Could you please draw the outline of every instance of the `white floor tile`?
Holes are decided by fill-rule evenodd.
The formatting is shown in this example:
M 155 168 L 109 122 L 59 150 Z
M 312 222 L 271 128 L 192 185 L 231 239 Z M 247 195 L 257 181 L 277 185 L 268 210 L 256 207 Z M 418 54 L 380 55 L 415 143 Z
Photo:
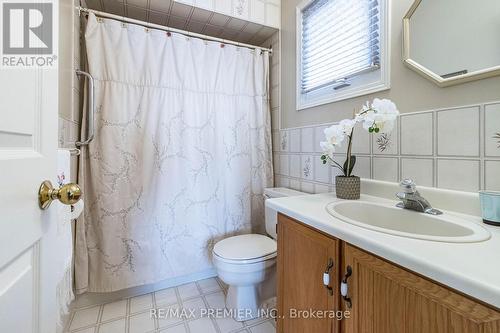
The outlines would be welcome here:
M 189 322 L 188 326 L 189 324 L 190 333 L 215 333 L 217 332 L 212 322 L 209 318 L 204 317 L 193 321 Z
M 266 321 L 266 322 L 250 328 L 251 333 L 276 333 L 276 329 L 275 328 L 271 323 L 270 321 Z
M 195 318 L 199 318 L 201 315 L 201 311 L 202 309 L 206 309 L 205 303 L 203 301 L 201 297 L 193 299 L 191 299 L 183 302 L 183 307 L 186 311 L 188 316 L 193 310 L 194 312 Z
M 187 331 L 184 325 L 185 324 L 181 324 L 179 325 L 162 330 L 160 330 L 160 333 L 187 333 Z
M 216 279 L 215 278 L 212 278 L 203 280 L 197 282 L 203 293 L 211 292 L 221 290 L 220 286 Z
M 95 333 L 96 328 L 94 327 L 89 328 L 75 331 L 72 331 L 72 333 L 74 332 L 75 333 Z
M 186 299 L 195 297 L 200 295 L 199 292 L 198 288 L 195 283 L 188 283 L 190 284 L 185 284 L 178 287 L 177 288 L 181 299 Z
M 122 333 L 126 332 L 126 320 L 124 319 L 121 319 L 109 322 L 108 322 L 99 326 L 98 333 Z
M 221 285 L 223 290 L 227 290 L 228 289 L 228 285 L 222 281 L 223 280 L 218 279 L 219 284 Z
M 113 319 L 122 317 L 126 316 L 126 313 L 127 301 L 125 300 L 115 302 L 106 304 L 103 306 L 103 310 L 101 320 L 101 322 L 107 321 Z
M 181 314 L 180 309 L 178 305 L 168 307 L 162 308 L 161 307 L 157 309 L 159 311 L 157 312 L 158 318 L 159 328 L 162 328 L 174 325 L 180 322 L 184 319 L 180 317 Z M 175 310 L 179 310 L 176 314 Z
M 225 297 L 224 293 L 222 291 L 215 293 L 204 296 L 207 301 L 210 308 L 217 309 L 224 309 L 225 307 Z
M 217 318 L 216 321 L 221 333 L 226 333 L 234 331 L 240 329 L 242 329 L 244 326 L 242 322 L 239 322 L 230 317 L 227 317 L 223 318 Z
M 258 317 L 259 318 L 250 319 L 252 320 L 245 321 L 245 325 L 248 326 L 252 326 L 258 323 L 262 322 L 266 320 L 266 318 Z
M 147 295 L 138 296 L 130 299 L 130 312 L 131 314 L 143 311 L 144 310 L 152 308 L 152 295 L 150 294 L 145 294 Z
M 164 305 L 173 304 L 177 303 L 177 298 L 175 288 L 169 288 L 167 289 L 166 289 L 155 292 L 156 305 Z
M 129 333 L 142 333 L 149 332 L 155 329 L 154 320 L 154 319 L 150 317 L 150 313 L 148 310 L 147 312 L 135 315 L 130 317 L 129 322 Z
M 149 294 L 135 297 L 128 300 L 122 300 L 102 305 L 102 315 L 100 315 L 101 306 L 75 310 L 72 323 L 68 332 L 75 333 L 173 333 L 228 333 L 232 332 L 245 333 L 274 333 L 274 326 L 265 317 L 245 322 L 237 322 L 232 317 L 220 318 L 207 317 L 208 313 L 204 312 L 202 317 L 201 309 L 208 308 L 218 310 L 225 310 L 225 292 L 217 278 L 210 278 L 181 286 L 162 290 Z M 149 310 L 155 308 L 164 312 L 157 312 L 158 317 L 154 317 Z M 194 317 L 184 317 L 190 314 L 190 310 L 194 310 Z M 182 297 L 182 302 L 178 299 L 178 295 Z
M 70 330 L 74 330 L 79 328 L 83 328 L 83 327 L 92 325 L 97 323 L 99 313 L 100 309 L 100 306 L 97 306 L 85 309 L 81 309 L 75 312 L 74 316 L 70 325 Z

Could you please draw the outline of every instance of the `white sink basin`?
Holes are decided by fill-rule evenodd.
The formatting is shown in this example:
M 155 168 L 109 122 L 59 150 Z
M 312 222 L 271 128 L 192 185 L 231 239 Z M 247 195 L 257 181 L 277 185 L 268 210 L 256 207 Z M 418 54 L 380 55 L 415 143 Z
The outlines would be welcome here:
M 372 230 L 404 237 L 443 242 L 465 243 L 485 241 L 492 236 L 487 229 L 478 224 L 444 212 L 442 215 L 435 216 L 404 209 L 398 208 L 394 206 L 364 201 L 340 201 L 328 204 L 326 208 L 329 213 L 335 217 L 345 222 Z

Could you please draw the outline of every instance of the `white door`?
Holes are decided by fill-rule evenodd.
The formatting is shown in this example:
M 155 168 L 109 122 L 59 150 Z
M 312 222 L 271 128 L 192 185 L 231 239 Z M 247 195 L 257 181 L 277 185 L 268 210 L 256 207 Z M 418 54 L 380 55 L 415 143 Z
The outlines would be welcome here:
M 39 208 L 37 194 L 41 182 L 46 179 L 53 179 L 56 172 L 56 161 L 58 121 L 58 69 L 50 69 L 0 68 L 0 332 L 11 333 L 54 333 L 56 320 L 55 289 L 56 280 L 50 277 L 53 271 L 53 250 L 48 242 L 44 242 L 50 229 L 56 222 L 56 206 L 52 205 L 49 209 L 43 211 Z

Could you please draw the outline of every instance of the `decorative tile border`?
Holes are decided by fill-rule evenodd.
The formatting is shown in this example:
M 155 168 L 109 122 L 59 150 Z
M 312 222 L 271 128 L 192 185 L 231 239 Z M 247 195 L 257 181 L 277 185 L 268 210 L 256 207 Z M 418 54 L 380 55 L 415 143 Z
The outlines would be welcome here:
M 500 162 L 500 123 L 492 121 L 500 118 L 500 102 L 488 103 L 416 112 L 402 114 L 394 131 L 389 135 L 374 135 L 365 143 L 358 145 L 356 156 L 361 160 L 368 161 L 368 169 L 363 176 L 380 180 L 397 181 L 404 177 L 414 177 L 421 180 L 422 185 L 475 192 L 479 189 L 500 190 L 500 173 L 491 171 Z M 292 177 L 291 163 L 287 164 L 289 170 L 275 169 L 276 185 L 289 187 L 307 192 L 316 193 L 333 190 L 336 172 L 331 170 L 327 172 L 329 181 L 325 181 L 325 174 L 320 168 L 329 166 L 317 165 L 315 159 L 319 159 L 320 153 L 319 143 L 322 139 L 322 131 L 332 123 L 288 129 L 275 130 L 274 138 L 280 138 L 279 151 L 273 151 L 276 155 L 287 160 L 302 161 L 299 173 L 294 172 Z M 413 130 L 403 133 L 404 128 L 417 119 L 427 126 L 422 132 Z M 458 114 L 478 116 L 474 121 L 460 121 L 464 119 L 453 119 L 453 110 Z M 463 144 L 472 142 L 467 148 L 467 153 L 461 154 L 455 141 L 459 141 Z M 471 137 L 470 140 L 460 137 L 460 132 L 474 133 L 480 137 Z M 294 132 L 294 149 L 301 148 L 297 151 L 290 150 L 290 134 Z M 340 160 L 345 156 L 342 149 L 337 155 Z M 466 131 L 461 131 L 460 126 L 469 126 Z M 492 125 L 498 125 L 498 130 L 492 131 Z M 427 148 L 423 149 L 418 145 L 423 142 Z M 427 133 L 425 140 L 420 136 L 423 132 Z M 393 177 L 387 172 L 393 168 Z M 312 159 L 308 165 L 304 164 L 308 159 Z M 405 175 L 406 171 L 414 175 Z M 401 144 L 406 141 L 406 148 Z M 286 165 L 279 162 L 280 167 Z M 311 135 L 313 140 L 311 150 Z M 493 143 L 495 150 L 491 151 Z M 475 148 L 476 142 L 479 147 Z M 307 146 L 307 151 L 303 150 Z

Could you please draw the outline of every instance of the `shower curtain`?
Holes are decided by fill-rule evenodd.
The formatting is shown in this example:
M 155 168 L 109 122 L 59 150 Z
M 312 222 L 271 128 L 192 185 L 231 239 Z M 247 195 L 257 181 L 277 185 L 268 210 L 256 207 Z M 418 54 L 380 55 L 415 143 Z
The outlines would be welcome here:
M 76 291 L 107 292 L 212 270 L 211 250 L 215 242 L 230 235 L 264 231 L 264 206 L 263 189 L 272 185 L 272 161 L 268 85 L 269 57 L 267 53 L 203 40 L 96 17 L 90 14 L 85 35 L 89 70 L 96 80 L 96 136 L 82 155 L 80 179 L 84 187 L 86 210 L 77 224 L 75 271 Z

